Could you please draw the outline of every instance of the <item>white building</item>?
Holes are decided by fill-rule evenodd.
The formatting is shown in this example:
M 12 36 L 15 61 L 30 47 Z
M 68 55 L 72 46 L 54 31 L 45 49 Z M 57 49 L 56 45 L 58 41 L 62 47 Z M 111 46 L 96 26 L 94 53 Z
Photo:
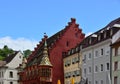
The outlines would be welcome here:
M 4 61 L 0 61 L 0 84 L 18 84 L 18 72 L 16 68 L 19 67 L 20 64 L 22 64 L 23 55 L 20 51 L 16 51 L 16 52 L 13 53 L 15 54 L 12 54 L 5 58 Z
M 111 60 L 111 47 L 110 47 L 112 40 L 111 38 L 120 28 L 116 26 L 116 24 L 120 24 L 120 18 L 119 18 L 115 20 L 110 23 L 104 28 L 96 32 L 85 38 L 83 42 L 82 43 L 82 51 L 81 49 L 82 55 L 82 60 L 83 58 L 82 67 L 82 74 L 83 80 L 84 78 L 87 82 L 87 84 L 111 84 L 111 65 L 112 67 Z

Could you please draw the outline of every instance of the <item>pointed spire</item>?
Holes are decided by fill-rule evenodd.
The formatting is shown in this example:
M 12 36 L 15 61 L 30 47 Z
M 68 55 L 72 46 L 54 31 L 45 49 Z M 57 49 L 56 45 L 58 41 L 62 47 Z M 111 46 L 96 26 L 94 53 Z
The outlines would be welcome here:
M 47 43 L 45 38 L 44 44 L 43 55 L 42 59 L 40 63 L 40 65 L 45 65 L 52 66 L 52 65 L 49 59 L 48 54 Z

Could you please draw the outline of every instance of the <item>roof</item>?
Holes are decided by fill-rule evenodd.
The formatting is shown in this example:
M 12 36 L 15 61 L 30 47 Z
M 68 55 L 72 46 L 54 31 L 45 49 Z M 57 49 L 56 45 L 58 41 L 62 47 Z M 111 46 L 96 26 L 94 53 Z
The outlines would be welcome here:
M 5 61 L 1 61 L 0 59 L 0 67 L 5 65 L 7 63 Z
M 101 29 L 93 33 L 85 38 L 79 45 L 81 45 L 81 43 L 84 47 L 85 48 L 89 46 L 93 45 L 97 43 L 105 40 L 111 38 L 111 36 L 113 36 L 119 29 L 120 31 L 120 28 L 117 28 L 113 26 L 116 24 L 120 24 L 120 17 L 110 22 L 108 25 Z M 107 34 L 109 33 L 110 35 L 110 30 L 113 30 L 113 35 L 110 36 L 108 35 L 107 38 L 103 38 L 102 40 L 98 41 L 98 35 L 101 35 L 99 34 L 103 35 L 103 33 L 107 32 Z M 92 37 L 92 41 L 90 45 L 89 42 L 89 41 Z M 93 37 L 93 35 L 97 35 L 97 37 Z
M 49 59 L 47 49 L 48 51 L 47 46 L 47 44 L 45 40 L 43 53 L 42 61 L 41 59 L 40 65 L 51 66 L 52 66 L 52 65 Z
M 8 63 L 16 56 L 19 51 L 16 51 L 12 54 L 11 54 L 4 59 L 3 61 L 7 61 L 5 62 Z
M 107 28 L 110 27 L 108 28 L 113 27 L 114 27 L 115 24 L 120 24 L 120 17 L 110 22 L 108 25 L 101 29 L 95 32 L 88 36 L 81 42 L 76 46 L 75 45 L 75 48 L 72 48 L 72 49 L 68 51 L 68 52 L 63 54 L 63 56 L 64 58 L 68 56 L 70 56 L 70 55 L 75 53 L 79 51 L 80 50 L 80 46 L 82 45 L 82 48 L 85 48 L 89 46 L 93 45 L 97 43 L 107 39 L 108 38 L 109 38 L 111 37 L 109 36 L 105 36 L 108 37 L 105 39 L 101 40 L 101 41 L 97 41 L 97 39 L 96 35 L 100 34 L 102 30 L 103 31 L 107 31 L 107 33 L 110 33 L 110 29 L 109 32 Z M 120 43 L 120 38 L 113 44 L 111 45 L 113 45 L 117 43 Z M 114 30 L 114 34 L 115 33 L 120 29 L 116 30 L 117 28 L 112 29 Z M 76 50 L 75 50 L 76 47 L 77 48 L 78 46 L 78 51 Z M 91 39 L 91 45 L 89 42 Z M 72 51 L 74 49 L 74 52 L 74 53 L 72 53 Z
M 46 42 L 47 41 L 48 48 L 52 47 L 55 42 L 60 39 L 67 30 L 68 29 L 70 28 L 73 23 L 74 25 L 75 23 L 76 27 L 80 28 L 78 26 L 80 25 L 76 24 L 76 19 L 75 18 L 71 18 L 71 22 L 68 22 L 68 25 L 63 29 L 52 36 L 48 38 L 47 37 L 46 34 L 40 43 L 39 41 L 39 43 L 35 49 L 29 57 L 28 60 L 28 64 L 29 62 L 29 61 L 33 59 L 35 55 L 36 57 L 37 55 L 36 54 L 37 52 L 42 50 L 44 48 L 43 44 L 44 46 L 44 42 L 46 38 L 47 38 Z M 82 29 L 79 29 L 80 32 Z M 81 33 L 83 34 L 82 31 Z
M 110 45 L 112 46 L 118 44 L 120 44 L 120 37 L 112 44 Z

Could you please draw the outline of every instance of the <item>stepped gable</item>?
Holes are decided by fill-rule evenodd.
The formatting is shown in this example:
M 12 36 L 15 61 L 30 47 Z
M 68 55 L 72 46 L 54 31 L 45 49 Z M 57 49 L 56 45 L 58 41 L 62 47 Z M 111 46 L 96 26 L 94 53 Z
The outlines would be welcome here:
M 11 54 L 4 59 L 3 61 L 7 61 L 5 62 L 8 63 L 16 56 L 19 51 L 16 51 L 12 54 Z
M 107 25 L 105 27 L 95 32 L 95 33 L 93 33 L 91 35 L 88 36 L 80 43 L 80 46 L 82 44 L 83 48 L 87 47 L 88 46 L 96 44 L 95 44 L 111 37 L 110 35 L 110 30 L 113 29 L 114 32 L 113 32 L 113 36 L 120 29 L 113 27 L 115 24 L 120 24 L 120 17 L 112 21 Z M 106 38 L 104 38 L 102 40 L 98 41 L 98 35 L 103 34 L 106 32 L 108 33 L 108 36 L 106 36 Z M 92 40 L 92 42 L 90 43 L 90 40 Z M 94 37 L 96 35 L 97 37 Z M 113 28 L 112 27 L 113 27 Z M 113 28 L 114 28 L 114 29 Z
M 81 28 L 80 30 L 79 25 L 80 24 L 76 24 L 76 19 L 75 18 L 71 18 L 71 22 L 68 22 L 68 25 L 63 29 L 52 36 L 47 39 L 48 46 L 49 46 L 53 43 L 54 43 L 62 37 L 67 30 L 68 29 L 72 26 L 71 25 L 75 23 L 75 27 L 73 28 L 79 28 L 79 30 L 80 33 L 82 30 Z M 81 33 L 84 35 L 86 34 Z
M 44 42 L 46 38 L 47 40 L 48 47 L 49 49 L 53 47 L 56 42 L 57 41 L 61 38 L 66 31 L 66 30 L 70 28 L 72 24 L 75 24 L 75 27 L 73 28 L 79 28 L 79 29 L 79 33 L 81 33 L 84 37 L 85 35 L 86 34 L 82 33 L 82 29 L 80 29 L 79 26 L 79 24 L 76 24 L 76 19 L 75 18 L 71 18 L 71 22 L 68 22 L 68 25 L 63 29 L 52 36 L 48 38 L 48 36 L 46 35 L 44 35 L 44 39 L 43 37 L 42 41 L 39 42 L 39 44 L 37 44 L 37 46 L 27 60 L 28 60 L 28 62 L 34 58 L 36 55 L 38 50 L 39 51 L 42 47 L 43 49 Z

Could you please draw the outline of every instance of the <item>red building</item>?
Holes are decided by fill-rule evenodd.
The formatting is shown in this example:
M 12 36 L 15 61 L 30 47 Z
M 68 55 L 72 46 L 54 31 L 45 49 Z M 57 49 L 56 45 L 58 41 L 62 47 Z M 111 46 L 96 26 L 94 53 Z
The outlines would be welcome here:
M 62 56 L 63 52 L 66 52 L 77 45 L 78 44 L 83 40 L 85 35 L 82 33 L 82 29 L 79 29 L 79 25 L 77 23 L 76 25 L 76 20 L 73 18 L 71 18 L 71 22 L 69 22 L 67 26 L 62 30 L 52 36 L 48 38 L 47 37 L 46 35 L 45 38 L 43 39 L 42 40 L 37 46 L 30 56 L 29 55 L 27 66 L 32 68 L 29 69 L 35 68 L 35 64 L 41 61 L 42 58 L 41 53 L 41 52 L 43 48 L 44 40 L 46 37 L 47 41 L 48 47 L 49 56 L 51 63 L 53 66 L 53 72 L 52 76 L 53 74 L 52 82 L 53 84 L 57 84 L 57 82 L 58 78 L 61 82 L 61 84 L 64 84 L 64 80 L 63 65 L 63 61 Z M 30 70 L 26 68 L 28 71 Z M 28 82 L 27 84 L 29 84 Z
M 38 58 L 39 59 L 37 59 L 30 64 L 29 63 L 26 67 L 25 65 L 26 61 L 24 59 L 22 64 L 19 68 L 20 72 L 19 73 L 20 78 L 19 83 L 22 84 L 52 84 L 52 65 L 49 59 L 47 49 L 48 51 L 47 47 L 46 38 L 44 38 L 44 43 L 43 43 L 44 45 L 41 51 L 40 50 L 41 55 L 40 53 Z M 23 70 L 20 70 L 21 69 Z

